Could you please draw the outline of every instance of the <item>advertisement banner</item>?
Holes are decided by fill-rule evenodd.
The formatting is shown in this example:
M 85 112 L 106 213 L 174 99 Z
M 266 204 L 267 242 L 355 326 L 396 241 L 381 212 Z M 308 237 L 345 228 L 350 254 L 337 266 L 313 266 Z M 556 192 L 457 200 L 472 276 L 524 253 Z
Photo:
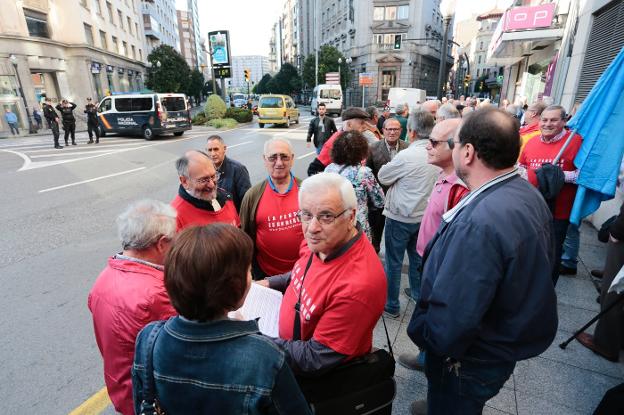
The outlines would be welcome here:
M 208 33 L 209 39 L 210 53 L 212 54 L 212 60 L 213 66 L 230 66 L 231 59 L 230 58 L 229 31 L 223 30 L 221 31 L 214 31 Z

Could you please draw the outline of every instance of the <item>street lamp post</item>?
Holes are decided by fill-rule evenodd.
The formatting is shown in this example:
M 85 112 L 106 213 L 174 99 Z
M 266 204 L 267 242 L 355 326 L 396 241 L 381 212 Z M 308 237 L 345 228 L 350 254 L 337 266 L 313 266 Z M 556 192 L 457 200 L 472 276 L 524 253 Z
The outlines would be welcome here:
M 440 63 L 440 66 L 438 76 L 437 95 L 438 99 L 442 99 L 443 87 L 445 80 L 446 66 L 448 42 L 448 33 L 450 24 L 455 8 L 455 0 L 443 0 L 440 5 L 440 9 L 443 16 L 444 29 Z
M 26 99 L 24 93 L 20 77 L 17 66 L 18 66 L 17 57 L 12 53 L 9 58 L 12 63 L 18 80 L 19 88 L 20 95 L 23 101 L 27 117 L 29 129 L 29 134 L 33 134 L 37 133 L 37 130 L 32 122 L 31 118 Z

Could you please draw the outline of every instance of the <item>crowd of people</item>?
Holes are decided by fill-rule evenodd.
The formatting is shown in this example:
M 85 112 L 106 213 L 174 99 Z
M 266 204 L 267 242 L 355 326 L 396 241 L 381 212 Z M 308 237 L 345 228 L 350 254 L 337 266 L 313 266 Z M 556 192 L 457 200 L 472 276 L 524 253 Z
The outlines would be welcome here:
M 578 174 L 573 161 L 583 139 L 565 129 L 567 115 L 563 107 L 536 103 L 524 108 L 498 108 L 461 97 L 455 101 L 428 101 L 411 109 L 407 104 L 397 106 L 396 116 L 370 107 L 344 109 L 342 128 L 338 130 L 321 103 L 306 136 L 318 152 L 304 180 L 293 175 L 294 149 L 286 138 L 272 138 L 265 143 L 262 156 L 267 178 L 252 186 L 246 166 L 227 157 L 227 147 L 220 135 L 209 136 L 205 148 L 186 152 L 175 163 L 180 185 L 170 204 L 149 200 L 134 202 L 117 219 L 122 252 L 112 256 L 88 296 L 97 343 L 103 357 L 106 386 L 116 410 L 124 415 L 159 409 L 166 413 L 311 413 L 311 401 L 330 394 L 327 377 L 372 352 L 373 329 L 382 316 L 395 319 L 401 313 L 400 284 L 404 257 L 407 252 L 409 286 L 402 294 L 417 303 L 406 333 L 414 344 L 413 352 L 398 355 L 398 363 L 412 370 L 424 371 L 428 381 L 427 400 L 412 402 L 412 414 L 477 414 L 501 389 L 519 361 L 542 354 L 554 340 L 558 323 L 555 284 L 567 266 L 561 264 Z M 278 338 L 261 335 L 257 322 L 227 317 L 242 306 L 253 283 L 282 292 Z M 560 183 L 556 192 L 544 183 L 543 165 L 551 163 Z M 75 105 L 68 103 L 61 107 L 70 114 Z M 579 252 L 566 252 L 570 260 Z

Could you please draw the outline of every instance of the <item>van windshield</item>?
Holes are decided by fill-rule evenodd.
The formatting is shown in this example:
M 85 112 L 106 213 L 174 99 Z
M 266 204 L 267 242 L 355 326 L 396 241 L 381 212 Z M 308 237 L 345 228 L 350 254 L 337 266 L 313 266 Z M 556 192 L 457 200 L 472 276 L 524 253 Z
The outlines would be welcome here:
M 184 97 L 161 97 L 161 103 L 166 111 L 182 111 L 186 110 L 186 105 Z
M 244 100 L 245 99 L 245 95 L 241 94 L 234 94 L 232 97 L 233 100 L 242 100 L 240 99 Z
M 320 98 L 329 99 L 341 99 L 341 91 L 338 89 L 323 89 L 321 90 L 320 91 Z
M 283 107 L 283 99 L 280 97 L 266 97 L 261 99 L 260 104 L 260 108 L 279 108 Z

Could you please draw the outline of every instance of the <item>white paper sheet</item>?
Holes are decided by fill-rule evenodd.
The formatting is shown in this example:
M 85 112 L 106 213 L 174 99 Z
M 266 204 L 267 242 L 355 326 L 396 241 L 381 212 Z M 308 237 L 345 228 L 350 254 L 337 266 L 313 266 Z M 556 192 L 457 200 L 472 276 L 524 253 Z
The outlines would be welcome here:
M 279 312 L 283 296 L 281 292 L 265 287 L 255 283 L 252 283 L 250 290 L 242 307 L 238 310 L 229 314 L 230 318 L 236 318 L 235 313 L 240 313 L 245 320 L 251 320 L 259 318 L 258 323 L 260 331 L 267 336 L 278 337 Z

